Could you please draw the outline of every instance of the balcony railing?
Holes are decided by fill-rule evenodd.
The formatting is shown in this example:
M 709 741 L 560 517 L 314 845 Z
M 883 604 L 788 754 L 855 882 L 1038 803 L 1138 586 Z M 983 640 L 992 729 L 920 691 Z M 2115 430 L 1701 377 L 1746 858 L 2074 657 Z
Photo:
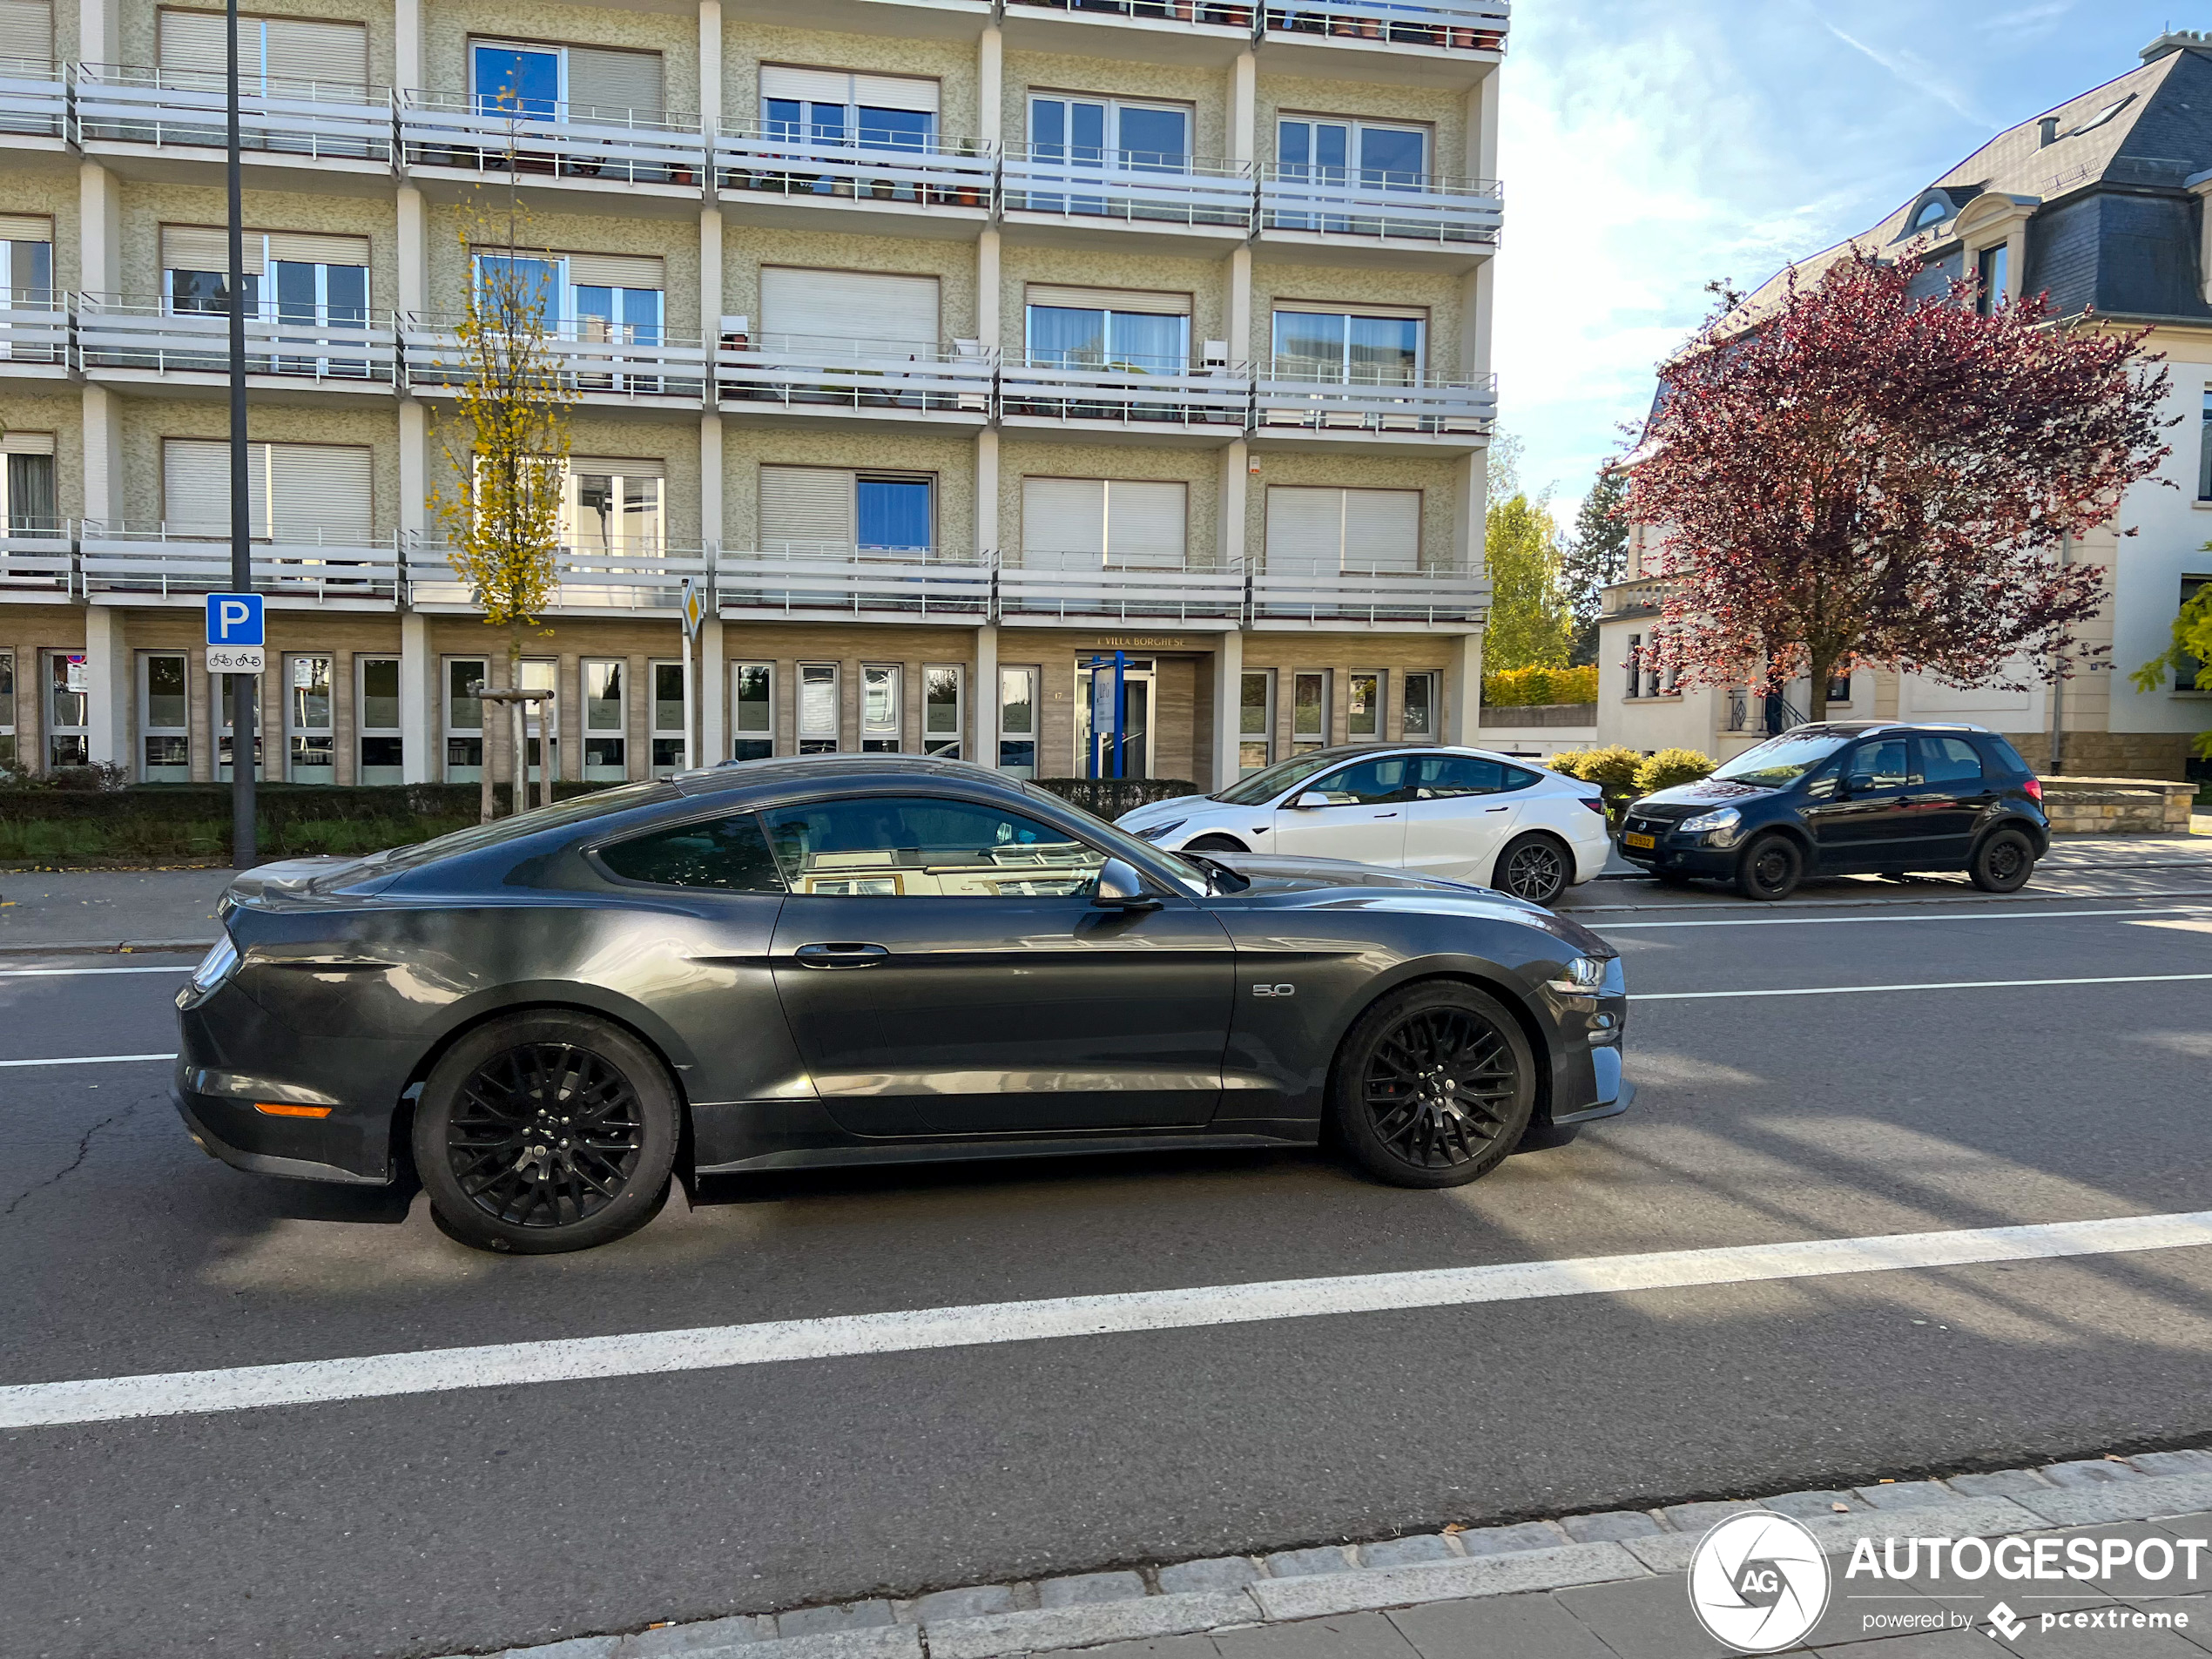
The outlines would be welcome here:
M 1264 163 L 1260 169 L 1260 221 L 1262 229 L 1381 238 L 1446 245 L 1495 242 L 1501 225 L 1501 190 L 1495 181 L 1460 179 L 1443 176 Z
M 1255 428 L 1261 433 L 1292 431 L 1478 436 L 1489 431 L 1495 416 L 1496 397 L 1494 376 L 1463 380 L 1409 375 L 1406 380 L 1329 378 L 1314 372 L 1307 360 L 1277 360 L 1255 384 Z
M 1134 426 L 1224 427 L 1242 429 L 1248 419 L 1251 383 L 1244 366 L 1191 372 L 1181 361 L 1146 364 L 1123 362 L 1095 367 L 1028 359 L 1003 364 L 999 377 L 1001 418 L 1105 422 Z
M 987 209 L 994 199 L 997 167 L 995 146 L 984 140 L 947 137 L 904 144 L 825 139 L 773 127 L 739 127 L 719 131 L 713 140 L 716 176 L 723 190 L 779 196 L 906 205 L 916 208 L 956 206 Z
M 1610 584 L 1601 590 L 1601 614 L 1607 617 L 1657 612 L 1664 603 L 1665 582 L 1657 578 L 1633 578 L 1627 581 Z
M 1223 568 L 1198 564 L 1188 559 L 1154 564 L 1120 564 L 1103 562 L 1098 555 L 1027 551 L 1003 565 L 999 574 L 999 610 L 1007 617 L 1077 621 L 1235 619 L 1241 617 L 1245 601 L 1244 573 L 1238 564 Z
M 546 348 L 564 389 L 577 394 L 700 401 L 706 383 L 705 353 L 698 341 L 671 339 L 657 329 L 586 318 L 550 321 L 546 327 Z M 471 361 L 457 333 L 462 319 L 457 314 L 402 315 L 398 323 L 407 384 L 412 388 L 452 389 L 465 384 L 472 376 Z
M 105 591 L 184 596 L 228 590 L 233 577 L 227 527 L 210 524 L 137 524 L 87 521 L 79 529 L 78 557 L 83 589 L 87 593 Z M 255 590 L 276 597 L 323 600 L 393 601 L 396 596 L 401 566 L 392 537 L 336 542 L 310 530 L 289 531 L 254 543 L 251 566 Z
M 1377 44 L 1416 45 L 1464 51 L 1501 51 L 1510 17 L 1507 0 L 1299 0 L 1299 3 L 1264 5 L 1264 27 L 1266 33 L 1372 42 Z
M 79 140 L 107 140 L 168 146 L 221 147 L 226 142 L 226 78 L 219 74 L 84 63 L 75 69 L 75 117 Z M 246 150 L 320 159 L 389 160 L 393 111 L 387 93 L 354 83 L 253 77 L 241 78 L 241 144 Z
M 929 619 L 981 621 L 992 614 L 992 566 L 988 558 L 957 557 L 921 549 L 860 549 L 832 544 L 786 543 L 767 550 L 720 553 L 715 563 L 717 597 L 724 611 L 796 618 Z
M 1017 9 L 1055 11 L 1082 17 L 1109 17 L 1196 24 L 1247 32 L 1254 26 L 1254 6 L 1234 0 L 1008 0 Z
M 404 158 L 408 165 L 447 167 L 475 172 L 697 187 L 707 157 L 705 137 L 696 118 L 644 115 L 628 110 L 564 103 L 535 106 L 528 112 L 503 108 L 476 96 L 457 92 L 402 91 L 396 98 L 396 116 Z
M 68 361 L 69 319 L 65 300 L 60 295 L 32 290 L 0 291 L 0 362 L 62 366 Z
M 1133 223 L 1249 228 L 1255 209 L 1253 168 L 1250 162 L 1181 157 L 1151 157 L 1135 152 L 1071 152 L 1067 145 L 1008 145 L 1001 165 L 1002 205 L 1005 210 L 1074 219 L 1100 219 Z
M 1252 578 L 1251 613 L 1256 620 L 1296 620 L 1314 623 L 1408 623 L 1430 624 L 1478 621 L 1485 614 L 1489 585 L 1479 570 L 1462 566 L 1437 567 L 1413 571 L 1344 570 L 1316 560 L 1269 558 Z
M 62 137 L 66 135 L 68 100 L 66 83 L 55 65 L 43 60 L 0 57 L 0 133 L 32 136 Z
M 680 605 L 682 582 L 687 575 L 704 586 L 710 566 L 704 548 L 669 548 L 650 542 L 634 539 L 597 548 L 563 546 L 555 550 L 556 588 L 550 604 L 555 610 L 651 610 L 674 613 Z M 403 570 L 408 602 L 415 606 L 472 608 L 469 590 L 451 567 L 449 543 L 441 538 L 415 535 L 402 539 Z
M 80 364 L 86 368 L 137 369 L 164 373 L 226 373 L 228 362 L 228 317 L 221 312 L 177 312 L 161 305 L 125 303 L 89 294 L 77 295 L 77 338 Z M 375 317 L 356 323 L 345 313 L 334 321 L 327 314 L 275 319 L 250 315 L 246 322 L 247 373 L 341 383 L 390 384 L 396 374 L 396 336 L 388 320 Z
M 795 410 L 906 411 L 956 415 L 988 421 L 992 410 L 996 362 L 989 354 L 944 343 L 933 347 L 875 341 L 770 334 L 760 337 L 728 336 L 715 354 L 715 377 L 719 401 L 727 407 L 780 406 Z
M 51 523 L 51 528 L 0 528 L 0 589 L 14 592 L 38 590 L 67 594 L 71 590 L 73 563 L 73 527 Z

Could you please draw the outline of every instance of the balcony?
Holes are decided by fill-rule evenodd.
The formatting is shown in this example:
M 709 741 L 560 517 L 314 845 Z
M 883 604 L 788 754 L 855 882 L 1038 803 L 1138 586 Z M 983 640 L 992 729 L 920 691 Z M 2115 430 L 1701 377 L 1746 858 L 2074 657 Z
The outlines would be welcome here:
M 1477 568 L 1448 565 L 1416 571 L 1343 570 L 1318 561 L 1278 558 L 1269 559 L 1253 576 L 1251 612 L 1256 626 L 1341 625 L 1417 626 L 1479 623 L 1486 616 L 1490 584 Z
M 1375 49 L 1416 47 L 1442 51 L 1496 54 L 1503 51 L 1510 10 L 1509 0 L 1300 0 L 1296 3 L 1264 5 L 1264 33 L 1268 41 L 1326 41 L 1337 46 L 1362 45 Z
M 637 401 L 699 403 L 706 383 L 705 353 L 698 341 L 673 340 L 655 329 L 588 318 L 549 322 L 544 347 L 563 388 L 590 403 Z M 468 382 L 472 359 L 459 335 L 460 314 L 404 315 L 398 324 L 406 384 L 415 390 L 453 391 Z
M 175 312 L 162 305 L 124 303 L 82 293 L 77 297 L 77 339 L 80 365 L 87 369 L 220 375 L 227 374 L 229 317 L 216 312 Z M 250 315 L 246 321 L 248 374 L 317 382 L 344 389 L 379 390 L 391 386 L 397 374 L 396 334 L 388 321 L 354 322 L 348 312 L 337 320 L 309 316 L 278 320 Z
M 1260 224 L 1262 231 L 1292 239 L 1379 240 L 1458 250 L 1494 246 L 1499 237 L 1502 214 L 1501 188 L 1496 181 L 1464 179 L 1439 175 L 1402 174 L 1265 163 L 1260 174 Z
M 1223 67 L 1252 45 L 1255 16 L 1253 0 L 1005 0 L 1001 15 L 1008 50 L 1116 55 L 1209 67 Z M 1116 30 L 1110 37 L 1097 37 L 1101 28 Z
M 254 77 L 241 82 L 241 145 L 257 156 L 295 158 L 322 163 L 387 164 L 391 157 L 392 107 L 385 93 L 350 83 L 333 84 Z M 225 81 L 221 75 L 86 63 L 75 69 L 75 118 L 79 143 L 110 142 L 166 147 L 221 148 L 226 145 Z
M 758 338 L 728 335 L 715 354 L 716 394 L 725 412 L 908 420 L 915 416 L 971 425 L 984 425 L 991 417 L 996 362 L 985 352 L 941 343 L 934 347 L 873 341 L 770 334 Z
M 924 549 L 860 549 L 838 544 L 787 543 L 768 551 L 722 553 L 716 560 L 714 582 L 722 616 L 733 619 L 903 621 L 974 624 L 992 615 L 992 566 L 988 558 L 959 557 Z
M 559 613 L 654 612 L 673 620 L 680 605 L 683 578 L 689 576 L 703 587 L 707 583 L 708 562 L 704 548 L 664 548 L 657 543 L 635 540 L 596 549 L 561 547 L 555 551 L 556 590 L 548 609 Z M 468 587 L 452 570 L 449 543 L 441 538 L 411 536 L 403 543 L 405 589 L 411 608 L 473 613 Z
M 79 526 L 78 562 L 85 596 L 111 592 L 141 598 L 187 599 L 231 588 L 232 571 L 227 526 L 104 523 L 88 521 Z M 254 589 L 275 599 L 313 602 L 347 608 L 388 610 L 396 598 L 400 573 L 397 550 L 392 538 L 345 543 L 325 542 L 317 533 L 292 534 L 255 542 L 251 560 Z
M 1604 617 L 1635 617 L 1658 614 L 1663 605 L 1666 583 L 1657 578 L 1638 577 L 1609 585 L 1601 590 L 1601 615 Z
M 1255 436 L 1332 442 L 1404 442 L 1428 438 L 1466 445 L 1489 434 L 1497 409 L 1494 376 L 1460 380 L 1420 374 L 1401 380 L 1351 378 L 1325 374 L 1306 359 L 1277 359 L 1255 384 Z
M 50 521 L 51 528 L 37 529 L 24 527 L 0 529 L 0 594 L 10 603 L 62 603 L 71 598 L 73 589 L 73 536 L 69 528 Z
M 0 374 L 25 373 L 57 377 L 66 374 L 69 338 L 68 313 L 64 297 L 43 291 L 0 289 Z
M 1001 204 L 1004 212 L 1071 224 L 1102 223 L 1199 231 L 1247 231 L 1252 223 L 1255 204 L 1252 165 L 1244 162 L 1186 157 L 1150 162 L 1129 152 L 1080 152 L 1071 158 L 1067 145 L 1007 145 L 1001 166 Z
M 1244 573 L 1238 564 L 1224 569 L 1197 564 L 1187 557 L 1177 564 L 1138 566 L 1105 564 L 1097 556 L 1028 552 L 1000 569 L 997 611 L 1006 621 L 1090 625 L 1117 622 L 1222 623 L 1233 626 L 1244 613 Z
M 1012 426 L 1073 427 L 1085 429 L 1130 428 L 1149 435 L 1176 428 L 1211 432 L 1224 440 L 1243 433 L 1249 416 L 1251 382 L 1244 365 L 1191 371 L 1180 361 L 1150 363 L 1123 361 L 1096 367 L 1028 359 L 1002 365 L 999 375 L 1001 422 Z
M 538 177 L 606 186 L 658 185 L 698 190 L 707 155 L 705 139 L 697 118 L 643 117 L 631 111 L 563 103 L 525 112 L 496 106 L 468 93 L 402 90 L 395 101 L 402 158 L 408 166 L 448 169 L 468 174 L 505 174 L 519 179 Z
M 953 214 L 981 220 L 994 203 L 997 171 L 996 147 L 981 139 L 944 138 L 909 145 L 827 139 L 796 134 L 784 128 L 738 127 L 718 132 L 712 147 L 719 189 L 744 196 L 751 210 L 766 204 L 787 205 L 792 211 L 782 221 L 805 225 L 824 212 L 844 215 L 849 222 L 838 228 L 867 230 L 866 221 L 881 214 L 908 235 L 917 233 L 914 216 Z
M 67 135 L 67 84 L 52 64 L 39 60 L 0 57 L 0 134 L 64 139 Z

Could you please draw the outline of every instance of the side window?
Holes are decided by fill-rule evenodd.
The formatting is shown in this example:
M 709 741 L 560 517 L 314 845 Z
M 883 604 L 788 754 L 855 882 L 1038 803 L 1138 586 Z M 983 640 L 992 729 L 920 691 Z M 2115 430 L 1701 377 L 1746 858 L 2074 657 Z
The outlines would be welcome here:
M 782 894 L 785 888 L 758 818 L 750 813 L 686 824 L 610 845 L 598 850 L 597 858 L 610 871 L 626 880 L 654 885 L 757 894 Z
M 1526 788 L 1538 781 L 1538 775 L 1521 768 L 1511 766 L 1501 766 L 1500 770 L 1501 774 L 1501 792 L 1512 792 Z
M 1816 800 L 1829 800 L 1833 799 L 1841 773 L 1838 763 L 1831 760 L 1820 767 L 1808 779 L 1804 786 L 1804 793 L 1807 799 Z
M 773 851 L 792 892 L 811 895 L 1021 898 L 1084 895 L 1091 891 L 1106 856 L 1061 830 L 1022 814 L 980 803 L 932 798 L 864 797 L 782 809 L 765 815 Z
M 1919 752 L 1918 771 L 1921 779 L 1929 784 L 1979 780 L 1984 776 L 1981 758 L 1970 743 L 1958 738 L 1924 737 L 1916 739 Z
M 1410 763 L 1413 773 L 1412 799 L 1422 800 L 1494 793 L 1507 788 L 1507 772 L 1518 771 L 1496 761 L 1460 755 L 1420 756 Z M 1533 774 L 1519 773 L 1527 781 L 1534 782 Z
M 1846 774 L 1852 778 L 1871 777 L 1874 787 L 1903 786 L 1908 779 L 1907 744 L 1904 738 L 1881 739 L 1863 744 L 1852 752 Z
M 1374 805 L 1409 799 L 1407 782 L 1408 759 L 1399 756 L 1355 763 L 1307 787 L 1328 797 L 1332 806 Z

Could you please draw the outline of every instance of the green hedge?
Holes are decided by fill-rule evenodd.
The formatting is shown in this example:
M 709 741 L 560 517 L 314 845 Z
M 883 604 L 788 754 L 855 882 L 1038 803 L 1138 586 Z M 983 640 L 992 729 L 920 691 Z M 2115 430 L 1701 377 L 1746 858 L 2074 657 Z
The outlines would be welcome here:
M 1526 668 L 1485 674 L 1480 698 L 1485 708 L 1521 707 L 1593 703 L 1598 698 L 1597 671 L 1594 664 L 1575 668 Z
M 1037 786 L 1108 821 L 1151 802 L 1202 792 L 1194 783 L 1185 780 L 1128 779 L 1124 779 L 1062 778 L 1036 779 Z

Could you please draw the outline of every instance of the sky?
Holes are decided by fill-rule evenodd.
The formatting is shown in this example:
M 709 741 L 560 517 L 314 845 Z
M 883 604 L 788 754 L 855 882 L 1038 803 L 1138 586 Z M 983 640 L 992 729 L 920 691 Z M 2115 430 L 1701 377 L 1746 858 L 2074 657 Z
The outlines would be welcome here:
M 1748 291 L 1785 263 L 1860 233 L 1997 132 L 2138 66 L 2140 49 L 2168 28 L 2212 30 L 2212 4 L 2094 0 L 1515 0 L 1502 87 L 1500 166 L 1507 208 L 1494 315 L 1502 427 L 1525 442 L 1521 475 L 1531 491 L 1551 488 L 1554 510 L 1569 518 L 1599 465 L 1651 399 L 1654 364 L 1682 341 L 1710 306 L 1705 283 L 1721 277 Z

